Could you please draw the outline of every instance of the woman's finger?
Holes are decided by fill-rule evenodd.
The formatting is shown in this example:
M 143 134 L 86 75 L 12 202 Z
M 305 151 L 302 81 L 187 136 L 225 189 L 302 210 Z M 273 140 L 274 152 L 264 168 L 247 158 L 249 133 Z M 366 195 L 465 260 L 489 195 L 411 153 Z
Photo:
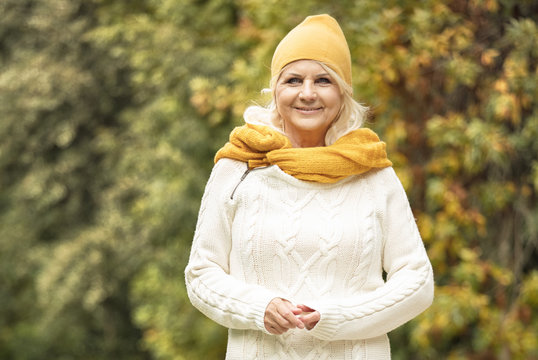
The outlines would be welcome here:
M 301 309 L 302 312 L 312 312 L 317 311 L 311 308 L 306 305 L 302 304 L 300 304 L 296 306 L 300 309 Z
M 294 327 L 304 328 L 304 324 L 298 319 L 297 315 L 301 314 L 303 312 L 299 308 L 294 306 L 288 301 L 283 301 L 282 303 L 278 304 L 277 309 L 280 318 L 278 318 L 280 325 L 284 326 L 288 328 L 296 328 Z
M 317 311 L 315 311 L 301 316 L 300 319 L 303 322 L 306 329 L 309 330 L 313 329 L 319 321 L 321 317 L 320 313 Z
M 285 333 L 288 329 L 286 329 L 281 327 L 277 324 L 273 324 L 269 325 L 266 325 L 266 328 L 271 334 L 278 335 Z

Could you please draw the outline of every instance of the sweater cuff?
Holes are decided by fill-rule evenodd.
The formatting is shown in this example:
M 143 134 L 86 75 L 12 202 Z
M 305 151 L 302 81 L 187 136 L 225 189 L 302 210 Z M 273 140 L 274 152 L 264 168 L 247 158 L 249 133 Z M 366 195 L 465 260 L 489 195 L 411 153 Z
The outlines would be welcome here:
M 313 329 L 309 331 L 309 334 L 319 339 L 324 340 L 332 340 L 336 333 L 339 327 L 339 325 L 343 319 L 338 308 L 334 306 L 318 304 L 308 304 L 306 305 L 316 310 L 321 314 L 319 322 L 315 325 Z

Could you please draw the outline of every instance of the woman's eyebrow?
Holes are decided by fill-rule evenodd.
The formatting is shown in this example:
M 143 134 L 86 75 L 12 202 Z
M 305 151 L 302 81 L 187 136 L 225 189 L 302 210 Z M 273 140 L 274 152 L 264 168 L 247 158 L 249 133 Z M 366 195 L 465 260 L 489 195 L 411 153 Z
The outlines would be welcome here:
M 291 76 L 298 77 L 302 77 L 303 75 L 296 73 L 292 73 L 288 72 L 283 74 L 285 75 L 283 76 Z

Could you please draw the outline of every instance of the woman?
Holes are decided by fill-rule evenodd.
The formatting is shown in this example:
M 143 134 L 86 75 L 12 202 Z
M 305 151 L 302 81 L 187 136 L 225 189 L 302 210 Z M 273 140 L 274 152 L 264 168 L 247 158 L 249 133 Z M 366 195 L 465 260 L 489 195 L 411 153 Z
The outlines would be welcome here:
M 246 125 L 234 129 L 227 144 L 215 156 L 215 165 L 205 190 L 186 275 L 187 290 L 192 304 L 210 318 L 230 329 L 226 359 L 391 359 L 387 333 L 418 315 L 430 305 L 433 298 L 433 274 L 405 193 L 386 156 L 385 145 L 371 130 L 360 128 L 366 109 L 354 101 L 351 95 L 351 60 L 346 40 L 336 20 L 326 14 L 307 18 L 287 35 L 277 47 L 271 64 L 273 101 L 268 108 L 254 107 L 245 112 Z

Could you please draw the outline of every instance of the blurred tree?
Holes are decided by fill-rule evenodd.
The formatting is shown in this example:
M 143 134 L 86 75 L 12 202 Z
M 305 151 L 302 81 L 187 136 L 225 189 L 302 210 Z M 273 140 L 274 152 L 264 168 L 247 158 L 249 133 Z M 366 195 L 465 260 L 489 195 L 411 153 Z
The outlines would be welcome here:
M 136 322 L 145 329 L 144 344 L 157 359 L 191 359 L 207 357 L 224 358 L 225 331 L 204 319 L 190 305 L 182 281 L 202 192 L 211 167 L 214 153 L 227 137 L 232 119 L 229 100 L 224 92 L 214 101 L 203 100 L 204 93 L 193 94 L 193 89 L 214 89 L 222 92 L 229 81 L 227 76 L 231 63 L 242 44 L 234 41 L 233 36 L 236 26 L 236 11 L 232 1 L 182 1 L 147 1 L 148 9 L 132 13 L 128 7 L 113 6 L 106 11 L 107 23 L 91 34 L 93 40 L 125 59 L 132 71 L 131 85 L 138 92 L 132 108 L 122 113 L 122 120 L 129 128 L 125 144 L 121 181 L 140 190 L 123 213 L 140 226 L 131 235 L 144 238 L 144 242 L 152 249 L 148 264 L 138 275 L 132 287 L 132 301 L 137 305 Z
M 88 32 L 99 24 L 98 15 L 99 1 L 57 1 L 7 0 L 0 3 L 1 22 L 0 27 L 1 68 L 0 79 L 0 137 L 0 267 L 2 283 L 0 287 L 0 357 L 4 359 L 83 358 L 104 359 L 117 358 L 134 359 L 147 357 L 136 348 L 140 333 L 132 323 L 128 286 L 131 274 L 122 269 L 131 251 L 115 227 L 121 229 L 128 220 L 111 211 L 107 197 L 117 184 L 116 166 L 121 156 L 121 145 L 114 141 L 126 129 L 117 116 L 132 102 L 133 93 L 127 82 L 128 68 L 126 64 L 111 57 L 87 38 Z M 120 223 L 102 227 L 102 218 L 112 212 Z
M 258 92 L 268 85 L 271 56 L 280 38 L 307 15 L 326 12 L 337 17 L 344 29 L 353 55 L 355 97 L 372 106 L 374 117 L 369 124 L 380 133 L 407 191 L 436 273 L 436 298 L 430 311 L 390 334 L 394 359 L 472 358 L 477 359 L 538 359 L 538 291 L 537 252 L 538 240 L 538 112 L 538 51 L 537 4 L 531 0 L 338 1 L 192 0 L 74 0 L 5 0 L 0 3 L 0 136 L 0 324 L 0 358 L 15 359 L 69 358 L 114 359 L 223 359 L 226 331 L 197 312 L 187 299 L 183 278 L 200 199 L 215 154 L 248 105 L 269 100 Z

